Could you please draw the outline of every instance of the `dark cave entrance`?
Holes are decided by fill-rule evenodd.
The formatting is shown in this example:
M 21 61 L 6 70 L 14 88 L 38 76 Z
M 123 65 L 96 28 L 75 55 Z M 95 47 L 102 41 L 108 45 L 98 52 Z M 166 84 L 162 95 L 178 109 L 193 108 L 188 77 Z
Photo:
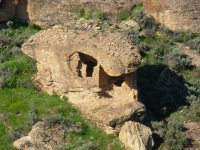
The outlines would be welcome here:
M 96 67 L 97 65 L 97 60 L 93 57 L 86 54 L 80 53 L 79 54 L 81 61 L 83 61 L 83 63 L 87 66 L 86 69 L 86 77 L 92 77 L 93 75 L 95 65 Z

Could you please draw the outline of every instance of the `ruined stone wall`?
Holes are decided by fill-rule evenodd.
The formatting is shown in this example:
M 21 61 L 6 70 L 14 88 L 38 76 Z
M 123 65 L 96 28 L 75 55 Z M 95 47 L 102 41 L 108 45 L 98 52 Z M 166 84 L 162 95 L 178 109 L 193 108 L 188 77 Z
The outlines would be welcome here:
M 199 32 L 200 30 L 200 25 L 199 27 L 200 21 L 200 1 L 198 0 L 144 0 L 143 3 L 144 9 L 146 14 L 153 17 L 158 21 L 163 24 L 164 24 L 171 29 L 177 31 L 183 31 L 190 30 L 193 32 Z

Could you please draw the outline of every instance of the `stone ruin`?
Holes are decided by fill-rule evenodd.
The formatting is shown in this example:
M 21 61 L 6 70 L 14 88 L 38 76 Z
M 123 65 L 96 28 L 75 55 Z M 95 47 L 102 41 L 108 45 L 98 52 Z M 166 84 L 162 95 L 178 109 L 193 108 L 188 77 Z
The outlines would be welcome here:
M 49 29 L 38 33 L 31 37 L 22 47 L 23 52 L 37 61 L 37 66 L 38 72 L 35 78 L 37 86 L 43 90 L 51 94 L 55 93 L 59 95 L 68 97 L 68 101 L 70 102 L 80 109 L 83 115 L 94 122 L 100 127 L 103 128 L 106 133 L 114 135 L 118 134 L 122 125 L 128 120 L 140 121 L 143 119 L 145 112 L 145 106 L 138 101 L 136 82 L 136 70 L 141 58 L 137 47 L 133 45 L 131 40 L 121 33 L 110 33 L 104 32 L 94 36 L 92 31 L 79 31 L 69 30 L 64 27 L 59 27 L 57 28 Z

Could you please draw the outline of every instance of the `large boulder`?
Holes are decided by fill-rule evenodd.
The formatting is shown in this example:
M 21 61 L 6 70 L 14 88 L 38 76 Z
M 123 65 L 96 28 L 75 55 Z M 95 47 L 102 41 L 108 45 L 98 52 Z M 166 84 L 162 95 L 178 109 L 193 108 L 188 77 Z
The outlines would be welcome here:
M 185 131 L 186 135 L 187 140 L 188 138 L 188 143 L 187 147 L 188 146 L 186 150 L 189 149 L 193 150 L 191 149 L 199 150 L 200 146 L 200 123 L 198 122 L 185 122 L 183 126 L 186 132 Z
M 123 125 L 119 134 L 119 138 L 125 146 L 127 149 L 132 150 L 151 150 L 154 144 L 153 137 L 152 139 L 152 134 L 151 129 L 139 123 L 135 122 L 128 121 L 130 122 L 127 122 Z
M 137 47 L 133 45 L 132 41 L 125 36 L 124 34 L 116 32 L 117 33 L 104 32 L 95 33 L 93 30 L 85 31 L 78 30 L 74 31 L 61 26 L 57 26 L 52 29 L 40 32 L 31 37 L 22 47 L 23 52 L 37 61 L 38 73 L 36 79 L 38 83 L 39 87 L 51 94 L 56 93 L 61 96 L 67 96 L 72 103 L 79 108 L 86 117 L 87 118 L 95 122 L 98 126 L 103 128 L 108 134 L 118 134 L 122 125 L 129 120 L 135 120 L 140 121 L 143 119 L 145 112 L 145 106 L 137 101 L 136 70 L 141 58 Z
M 32 129 L 28 135 L 29 136 L 25 136 L 15 141 L 13 144 L 17 149 L 21 149 L 26 150 L 24 149 L 35 150 L 54 150 L 58 148 L 55 148 L 63 144 L 64 142 L 65 132 L 62 126 L 60 125 L 55 125 L 53 128 L 46 126 L 44 122 L 37 122 L 32 128 Z
M 182 31 L 191 30 L 191 31 L 196 33 L 200 31 L 200 25 L 199 27 L 200 21 L 200 1 L 198 0 L 144 0 L 143 3 L 144 9 L 147 15 L 150 16 L 154 17 L 156 20 L 163 24 L 164 24 L 171 29 L 177 31 Z

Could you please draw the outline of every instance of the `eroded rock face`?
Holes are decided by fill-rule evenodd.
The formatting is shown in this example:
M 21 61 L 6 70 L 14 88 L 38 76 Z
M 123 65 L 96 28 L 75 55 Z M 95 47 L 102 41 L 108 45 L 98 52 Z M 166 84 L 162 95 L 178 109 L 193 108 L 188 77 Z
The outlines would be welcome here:
M 38 122 L 33 126 L 31 132 L 27 135 L 29 136 L 25 136 L 15 141 L 13 144 L 16 148 L 26 150 L 26 149 L 33 150 L 52 150 L 57 148 L 55 147 L 62 145 L 64 142 L 65 131 L 64 131 L 62 126 L 60 125 L 56 125 L 55 127 L 51 128 L 45 126 L 44 122 Z
M 132 150 L 151 150 L 154 144 L 152 136 L 152 132 L 151 132 L 150 128 L 147 127 L 139 123 L 135 122 L 134 122 L 128 121 L 130 122 L 127 122 L 123 125 L 119 134 L 119 138 L 125 146 L 127 149 Z
M 55 28 L 40 32 L 31 37 L 22 47 L 22 51 L 29 56 L 37 60 L 38 73 L 37 78 L 41 88 L 51 94 L 54 92 L 61 96 L 67 96 L 71 102 L 79 108 L 87 118 L 94 121 L 98 126 L 103 128 L 108 134 L 118 134 L 121 127 L 126 121 L 134 119 L 134 120 L 141 121 L 144 116 L 145 108 L 143 104 L 137 102 L 136 70 L 141 58 L 137 48 L 131 43 L 133 42 L 121 33 L 98 33 L 94 38 L 94 31 L 79 31 L 69 30 L 61 26 Z
M 92 9 L 97 10 L 99 10 L 104 13 L 108 16 L 110 17 L 114 17 L 114 15 L 122 11 L 127 11 L 131 10 L 133 6 L 137 4 L 141 4 L 143 0 L 116 0 L 118 1 L 112 0 L 103 1 L 101 0 L 56 0 L 52 1 L 40 0 L 28 0 L 28 8 L 29 16 L 30 20 L 41 26 L 46 26 L 58 24 L 63 23 L 65 23 L 70 20 L 73 20 L 77 13 L 80 8 L 83 8 L 86 12 Z
M 158 21 L 163 24 L 164 24 L 172 30 L 181 31 L 191 30 L 192 32 L 196 32 L 196 33 L 200 31 L 200 25 L 199 27 L 200 21 L 200 1 L 198 0 L 189 0 L 191 1 L 185 0 L 144 0 L 143 3 L 144 9 L 147 15 L 152 16 Z

